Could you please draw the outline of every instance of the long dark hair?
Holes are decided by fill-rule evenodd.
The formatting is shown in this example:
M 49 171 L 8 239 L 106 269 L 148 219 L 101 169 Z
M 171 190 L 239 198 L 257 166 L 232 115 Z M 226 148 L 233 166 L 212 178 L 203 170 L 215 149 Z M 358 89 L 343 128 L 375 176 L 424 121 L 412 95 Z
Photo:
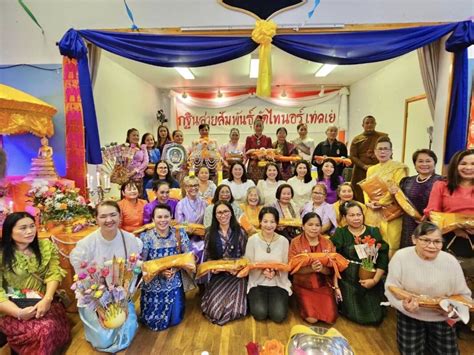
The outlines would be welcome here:
M 155 143 L 153 147 L 154 148 L 156 148 L 156 141 L 152 133 L 148 132 L 144 134 L 141 139 L 140 145 L 142 145 L 146 144 L 145 142 L 148 136 L 152 136 L 154 141 L 155 141 Z
M 158 165 L 162 163 L 166 164 L 168 172 L 167 173 L 165 177 L 165 181 L 166 181 L 169 183 L 170 187 L 173 186 L 173 185 L 176 180 L 172 177 L 171 172 L 171 170 L 169 164 L 164 160 L 159 160 L 155 165 L 153 176 L 153 182 L 158 181 L 160 181 L 160 178 L 157 172 L 158 166 Z
M 241 179 L 242 183 L 245 183 L 247 180 L 248 179 L 246 169 L 243 163 L 238 161 L 236 161 L 230 165 L 229 172 L 229 176 L 228 181 L 233 181 L 234 179 L 233 172 L 233 168 L 237 165 L 241 166 L 243 170 L 243 173 Z
M 170 142 L 171 142 L 171 138 L 169 130 L 167 126 L 165 125 L 160 125 L 157 129 L 157 136 L 156 143 L 156 147 L 162 147 L 166 144 Z M 159 134 L 159 132 L 161 128 L 165 128 L 167 132 L 167 136 L 165 140 L 163 141 Z
M 332 159 L 331 158 L 328 158 L 324 159 L 321 165 L 321 174 L 322 175 L 318 176 L 318 181 L 324 181 L 324 172 L 323 174 L 322 169 L 323 165 L 327 162 L 330 162 L 333 166 L 334 170 L 333 174 L 330 177 L 330 185 L 332 190 L 336 190 L 340 184 L 339 176 L 336 171 L 337 166 L 336 162 Z
M 265 168 L 263 176 L 263 180 L 265 180 L 268 178 L 267 173 L 268 168 L 271 166 L 275 167 L 277 171 L 277 175 L 275 179 L 277 181 L 283 180 L 282 179 L 282 178 L 279 167 L 276 163 L 272 162 L 268 162 L 265 167 Z
M 447 178 L 447 186 L 451 196 L 459 186 L 462 180 L 459 174 L 458 169 L 459 164 L 464 157 L 474 154 L 474 149 L 469 149 L 457 152 L 451 159 L 448 167 Z
M 285 141 L 283 145 L 282 154 L 284 156 L 288 156 L 288 155 L 290 152 L 289 142 L 288 142 L 285 137 Z M 279 127 L 276 132 L 277 135 L 282 129 L 285 132 L 287 136 L 288 133 L 287 130 L 285 127 Z M 278 146 L 278 138 L 273 144 L 273 148 L 277 148 Z
M 298 176 L 297 170 L 298 166 L 302 164 L 306 166 L 307 170 L 307 171 L 304 177 L 304 183 L 308 183 L 311 182 L 312 178 L 311 173 L 311 167 L 309 163 L 305 160 L 300 160 L 296 162 L 294 172 L 294 176 Z
M 223 255 L 222 251 L 218 250 L 217 245 L 217 238 L 219 238 L 219 223 L 217 219 L 216 214 L 217 207 L 221 205 L 225 205 L 229 209 L 231 213 L 230 225 L 229 226 L 231 233 L 229 239 L 231 246 L 231 252 L 233 251 L 238 254 L 242 254 L 244 253 L 241 249 L 239 253 L 239 248 L 240 236 L 242 235 L 242 231 L 240 226 L 236 218 L 231 204 L 226 201 L 218 200 L 214 205 L 212 213 L 212 221 L 210 226 L 207 231 L 208 245 L 208 254 L 210 259 L 214 260 L 221 259 Z
M 126 143 L 130 144 L 129 136 L 132 132 L 137 131 L 135 132 L 140 132 L 135 128 L 131 128 L 127 130 L 126 137 Z
M 13 265 L 15 250 L 15 242 L 13 239 L 13 229 L 20 219 L 29 218 L 35 223 L 34 217 L 30 214 L 26 212 L 15 212 L 8 215 L 5 220 L 3 224 L 2 238 L 1 242 L 1 246 L 3 261 L 3 267 L 12 271 L 13 273 Z M 36 231 L 35 237 L 31 243 L 29 244 L 29 248 L 33 251 L 37 260 L 39 266 L 42 259 L 40 250 L 39 245 L 38 236 Z

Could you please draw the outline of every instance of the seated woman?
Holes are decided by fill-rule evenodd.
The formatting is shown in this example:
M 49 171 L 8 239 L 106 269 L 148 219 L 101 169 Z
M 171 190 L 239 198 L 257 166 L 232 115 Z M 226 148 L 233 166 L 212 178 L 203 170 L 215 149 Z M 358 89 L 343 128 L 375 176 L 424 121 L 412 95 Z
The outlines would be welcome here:
M 216 190 L 216 186 L 214 182 L 209 179 L 210 175 L 209 170 L 206 166 L 202 166 L 198 168 L 196 173 L 199 183 L 199 195 L 201 198 L 209 203 L 213 198 Z
M 66 273 L 60 266 L 59 255 L 55 246 L 47 239 L 38 240 L 34 217 L 26 212 L 15 212 L 8 215 L 4 220 L 0 254 L 0 315 L 0 331 L 5 334 L 10 347 L 14 351 L 19 354 L 48 354 L 59 353 L 70 340 L 70 325 L 63 306 L 54 300 L 54 294 L 56 290 Z M 19 290 L 27 288 L 44 294 L 43 298 L 34 306 L 23 308 L 19 307 L 7 298 L 7 287 Z
M 340 213 L 340 205 L 345 202 L 352 201 L 356 202 L 361 207 L 364 214 L 364 216 L 368 208 L 363 204 L 354 200 L 354 193 L 350 182 L 344 182 L 338 186 L 337 190 L 337 194 L 338 200 L 332 205 L 335 213 L 336 217 L 337 226 L 342 227 L 346 226 L 347 224 L 345 220 Z
M 327 194 L 326 201 L 330 204 L 336 202 L 337 198 L 337 193 L 336 193 L 338 186 L 344 182 L 344 180 L 341 176 L 337 174 L 336 169 L 337 164 L 332 158 L 327 158 L 323 160 L 321 168 L 322 175 L 318 176 L 318 182 L 324 184 L 327 189 Z
M 245 166 L 240 162 L 236 162 L 231 164 L 229 172 L 229 178 L 221 181 L 221 183 L 229 186 L 232 192 L 235 201 L 239 204 L 244 202 L 246 194 L 247 189 L 255 185 L 253 181 L 247 177 Z
M 271 204 L 270 206 L 275 208 L 279 214 L 279 219 L 300 219 L 300 216 L 296 207 L 292 199 L 294 195 L 294 191 L 291 185 L 285 183 L 279 186 L 275 194 L 277 201 Z M 300 229 L 292 226 L 278 226 L 278 232 L 290 241 L 294 237 L 300 233 Z
M 331 239 L 336 248 L 336 251 L 347 259 L 358 263 L 350 263 L 348 268 L 342 274 L 342 278 L 339 282 L 342 298 L 342 302 L 340 305 L 340 313 L 349 319 L 357 323 L 365 325 L 376 325 L 382 322 L 386 312 L 380 303 L 384 301 L 384 291 L 381 279 L 387 269 L 388 263 L 388 244 L 384 242 L 377 228 L 364 225 L 364 216 L 361 207 L 356 203 L 352 201 L 341 205 L 341 215 L 346 219 L 347 225 L 341 228 L 337 228 L 335 234 Z M 375 239 L 377 244 L 380 243 L 380 247 L 375 265 L 376 273 L 373 278 L 362 280 L 359 277 L 359 264 L 361 261 L 356 251 L 355 247 L 360 239 L 369 236 Z
M 179 188 L 180 186 L 177 180 L 176 180 L 172 177 L 171 172 L 169 166 L 167 162 L 163 160 L 161 160 L 157 163 L 156 163 L 154 172 L 153 179 L 148 181 L 147 185 L 145 187 L 146 189 L 150 189 L 153 187 L 153 183 L 157 182 L 158 181 L 166 181 L 170 184 L 170 188 Z
M 263 270 L 256 269 L 250 271 L 248 279 L 248 301 L 250 314 L 257 320 L 264 320 L 269 319 L 275 322 L 280 323 L 286 319 L 288 311 L 288 300 L 291 295 L 291 283 L 288 278 L 288 273 L 267 268 Z M 275 232 L 279 221 L 279 215 L 277 210 L 273 207 L 263 207 L 259 214 L 260 232 L 249 239 L 246 246 L 245 257 L 252 262 L 262 262 L 271 261 L 284 263 L 288 263 L 288 255 L 289 243 L 287 239 Z
M 262 207 L 261 200 L 260 196 L 256 187 L 252 187 L 247 190 L 246 202 L 240 205 L 240 209 L 242 210 L 242 214 L 239 219 L 239 223 L 248 235 L 252 235 L 256 233 L 259 227 L 259 223 L 258 216 Z
M 96 221 L 99 229 L 78 242 L 70 255 L 70 261 L 76 273 L 79 273 L 81 269 L 80 265 L 84 261 L 101 265 L 105 262 L 109 261 L 116 257 L 127 259 L 132 253 L 140 254 L 143 246 L 141 240 L 132 234 L 119 229 L 121 214 L 119 205 L 114 201 L 103 201 L 96 206 Z M 79 307 L 79 315 L 84 326 L 86 340 L 96 349 L 103 352 L 115 353 L 128 347 L 132 342 L 138 328 L 137 317 L 133 303 L 131 301 L 128 305 L 128 317 L 126 321 L 120 328 L 114 329 L 105 329 L 100 325 L 98 317 L 96 313 L 84 307 Z
M 338 316 L 336 301 L 334 292 L 328 276 L 332 273 L 331 269 L 322 265 L 320 261 L 316 261 L 312 265 L 302 268 L 294 275 L 292 285 L 299 304 L 301 317 L 310 323 L 315 323 L 319 320 L 328 323 L 334 323 Z M 318 214 L 314 212 L 309 212 L 303 218 L 303 233 L 292 240 L 290 245 L 289 256 L 290 260 L 297 255 L 303 253 L 316 253 L 335 252 L 336 250 L 331 241 L 322 235 L 322 221 Z
M 471 299 L 471 292 L 467 286 L 460 264 L 455 257 L 441 250 L 443 246 L 443 236 L 437 226 L 429 222 L 422 222 L 415 230 L 412 237 L 414 246 L 408 247 L 398 251 L 390 261 L 388 274 L 385 284 L 385 294 L 390 302 L 391 306 L 397 309 L 397 340 L 399 352 L 403 354 L 424 354 L 428 353 L 445 354 L 459 354 L 455 329 L 447 321 L 453 322 L 446 313 L 435 309 L 421 308 L 415 298 L 400 300 L 389 290 L 389 286 L 394 286 L 413 293 L 433 297 L 441 297 L 455 295 L 462 295 L 467 299 Z
M 247 306 L 246 289 L 247 283 L 246 278 L 240 278 L 236 277 L 235 273 L 221 272 L 211 274 L 209 282 L 205 283 L 205 288 L 201 303 L 201 309 L 206 318 L 212 322 L 219 325 L 223 325 L 231 321 L 245 316 L 247 312 Z M 204 261 L 234 258 L 240 258 L 244 255 L 247 237 L 244 231 L 239 225 L 235 217 L 232 207 L 228 202 L 222 201 L 217 201 L 213 207 L 213 216 L 211 225 L 207 231 L 205 239 L 204 257 Z
M 229 202 L 231 205 L 235 215 L 238 220 L 242 214 L 242 211 L 238 204 L 234 200 L 234 198 L 231 190 L 229 186 L 221 184 L 217 188 L 213 198 L 210 205 L 206 207 L 203 224 L 207 229 L 211 225 L 212 221 L 212 216 L 213 206 L 218 200 L 222 201 Z
M 276 163 L 272 162 L 268 162 L 264 169 L 263 175 L 263 179 L 258 180 L 257 187 L 259 193 L 262 198 L 262 205 L 269 205 L 275 202 L 276 200 L 275 194 L 278 187 L 286 182 L 282 180 L 279 168 Z
M 145 200 L 139 198 L 139 191 L 138 187 L 135 182 L 129 181 L 121 186 L 121 199 L 118 203 L 122 213 L 121 228 L 128 232 L 132 232 L 142 226 L 144 212 L 144 208 L 147 203 Z
M 335 229 L 338 225 L 336 220 L 336 216 L 334 210 L 332 206 L 326 202 L 326 195 L 327 197 L 326 186 L 323 184 L 316 184 L 313 188 L 311 193 L 312 195 L 312 201 L 305 204 L 301 212 L 301 216 L 304 217 L 307 213 L 312 212 L 317 213 L 320 217 L 322 221 L 322 228 L 321 233 L 327 233 L 334 234 Z
M 175 220 L 179 223 L 190 223 L 203 224 L 204 214 L 207 204 L 203 199 L 198 196 L 199 185 L 198 180 L 195 176 L 188 176 L 183 179 L 183 181 L 185 196 L 182 200 L 177 203 L 175 214 Z M 198 259 L 201 260 L 204 246 L 204 242 L 200 236 L 191 234 L 190 237 L 193 251 Z
M 169 206 L 171 210 L 171 214 L 172 218 L 174 218 L 176 206 L 179 201 L 169 198 L 170 192 L 170 184 L 166 181 L 158 181 L 153 184 L 153 191 L 155 192 L 156 198 L 155 200 L 145 205 L 143 215 L 143 224 L 147 224 L 152 222 L 152 214 L 155 207 L 159 204 L 164 204 Z
M 150 282 L 142 284 L 140 303 L 141 313 L 140 319 L 146 326 L 155 331 L 167 329 L 178 324 L 183 320 L 185 308 L 185 297 L 181 275 L 181 271 L 171 268 L 164 271 Z M 158 204 L 153 211 L 153 220 L 156 228 L 148 230 L 139 236 L 143 244 L 142 257 L 143 261 L 153 260 L 190 251 L 190 242 L 186 233 L 182 230 L 178 232 L 175 228 L 170 227 L 171 217 L 171 209 L 168 205 L 162 204 Z
M 295 169 L 294 176 L 289 179 L 287 183 L 292 186 L 295 193 L 293 200 L 296 206 L 299 212 L 307 202 L 311 200 L 312 189 L 315 185 L 316 181 L 312 179 L 311 172 L 311 165 L 305 160 L 300 160 L 295 165 Z

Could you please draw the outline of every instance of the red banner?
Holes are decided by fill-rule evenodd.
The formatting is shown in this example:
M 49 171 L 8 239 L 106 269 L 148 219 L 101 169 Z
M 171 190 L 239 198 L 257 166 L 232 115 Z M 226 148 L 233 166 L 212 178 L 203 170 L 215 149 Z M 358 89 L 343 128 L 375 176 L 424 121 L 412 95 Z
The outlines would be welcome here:
M 87 169 L 85 161 L 85 135 L 81 99 L 79 85 L 79 78 L 76 60 L 65 57 L 63 57 L 63 73 L 64 95 L 65 111 L 66 131 L 66 177 L 75 181 L 76 187 L 81 188 L 81 194 L 87 196 L 86 185 L 86 179 Z

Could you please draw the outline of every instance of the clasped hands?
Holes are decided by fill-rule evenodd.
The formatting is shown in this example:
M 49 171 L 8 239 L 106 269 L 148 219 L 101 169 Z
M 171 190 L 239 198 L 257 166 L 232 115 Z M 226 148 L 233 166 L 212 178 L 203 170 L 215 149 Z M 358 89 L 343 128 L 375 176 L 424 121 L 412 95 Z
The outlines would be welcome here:
M 27 307 L 19 310 L 18 313 L 17 318 L 20 320 L 29 320 L 33 318 L 34 318 L 38 319 L 43 317 L 49 310 L 50 309 L 52 300 L 44 298 L 40 301 L 34 306 Z

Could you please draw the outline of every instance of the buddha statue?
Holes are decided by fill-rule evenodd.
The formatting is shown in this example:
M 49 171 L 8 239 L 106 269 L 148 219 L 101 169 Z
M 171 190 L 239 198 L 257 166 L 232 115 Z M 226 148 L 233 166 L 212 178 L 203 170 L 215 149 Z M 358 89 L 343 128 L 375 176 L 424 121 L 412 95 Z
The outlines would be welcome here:
M 58 180 L 58 176 L 55 169 L 54 162 L 52 158 L 53 154 L 53 148 L 48 145 L 48 140 L 45 136 L 41 140 L 41 146 L 38 151 L 38 155 L 37 158 L 33 158 L 30 170 L 26 177 L 22 180 L 26 181 L 39 180 L 37 179 L 46 180 Z

